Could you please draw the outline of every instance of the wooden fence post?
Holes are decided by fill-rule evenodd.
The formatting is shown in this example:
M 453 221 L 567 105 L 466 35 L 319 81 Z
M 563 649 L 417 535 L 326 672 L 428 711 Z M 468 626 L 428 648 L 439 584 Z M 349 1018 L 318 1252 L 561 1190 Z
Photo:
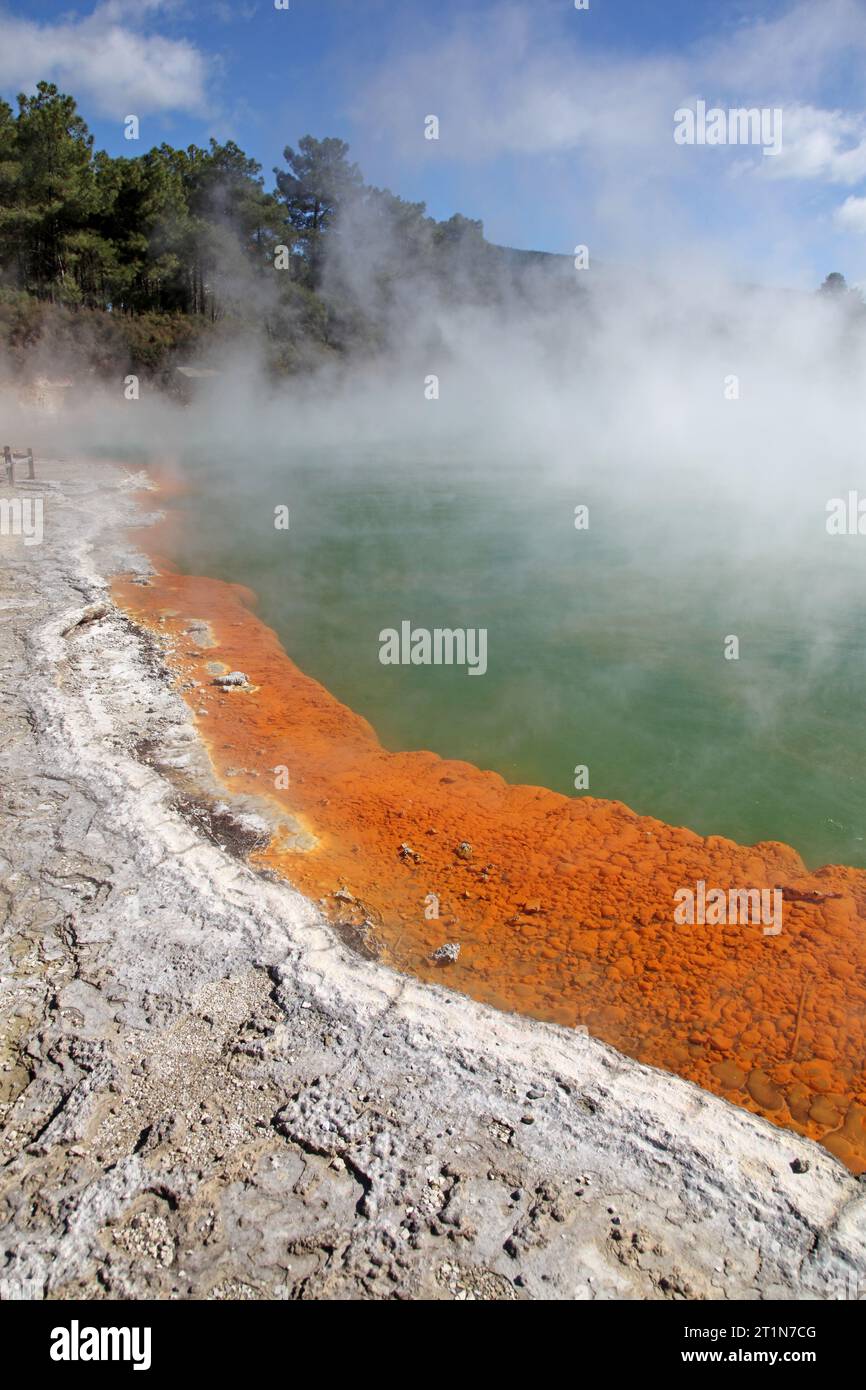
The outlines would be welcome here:
M 28 448 L 26 452 L 17 455 L 9 445 L 3 445 L 3 454 L 7 479 L 10 484 L 15 485 L 15 475 L 16 463 L 27 463 L 28 469 L 28 477 L 31 481 L 36 479 L 34 454 L 32 448 Z

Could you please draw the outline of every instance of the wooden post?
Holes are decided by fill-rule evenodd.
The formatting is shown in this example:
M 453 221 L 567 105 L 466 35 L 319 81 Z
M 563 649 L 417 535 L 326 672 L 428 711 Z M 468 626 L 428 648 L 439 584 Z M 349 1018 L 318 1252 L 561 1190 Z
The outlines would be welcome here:
M 31 481 L 36 479 L 34 454 L 32 448 L 28 448 L 25 453 L 16 454 L 10 445 L 3 445 L 3 451 L 7 480 L 10 484 L 15 485 L 15 471 L 17 463 L 26 463 L 28 467 L 28 477 Z

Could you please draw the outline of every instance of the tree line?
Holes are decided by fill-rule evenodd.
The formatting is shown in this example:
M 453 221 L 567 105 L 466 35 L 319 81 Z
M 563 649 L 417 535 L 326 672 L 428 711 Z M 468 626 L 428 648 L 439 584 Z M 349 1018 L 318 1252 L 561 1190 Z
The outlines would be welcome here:
M 0 99 L 0 284 L 50 303 L 126 314 L 173 313 L 216 319 L 256 300 L 257 288 L 265 306 L 321 293 L 328 245 L 335 237 L 343 211 L 350 207 L 369 235 L 415 253 L 415 268 L 435 268 L 436 257 L 456 246 L 485 247 L 482 224 L 459 216 L 439 224 L 427 216 L 424 203 L 408 203 L 388 191 L 366 185 L 343 140 L 305 135 L 295 149 L 287 145 L 273 189 L 267 190 L 260 165 L 232 141 L 177 149 L 166 143 L 136 157 L 113 157 L 95 149 L 93 138 L 72 97 L 41 81 L 33 95 L 20 94 L 17 113 Z M 380 260 L 372 269 L 384 284 L 390 268 Z M 280 256 L 288 272 L 281 281 L 273 273 Z

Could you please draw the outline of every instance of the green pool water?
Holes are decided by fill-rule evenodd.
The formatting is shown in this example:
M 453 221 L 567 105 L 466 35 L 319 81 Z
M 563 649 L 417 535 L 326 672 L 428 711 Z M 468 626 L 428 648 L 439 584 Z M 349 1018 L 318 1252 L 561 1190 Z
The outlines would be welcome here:
M 574 796 L 575 767 L 589 768 L 589 795 L 622 800 L 638 812 L 745 842 L 778 838 L 795 846 L 811 866 L 826 862 L 866 866 L 866 742 L 861 731 L 866 664 L 866 537 L 830 537 L 824 527 L 825 486 L 806 497 L 796 519 L 772 513 L 756 519 L 731 502 L 725 507 L 680 475 L 660 476 L 636 498 L 616 486 L 616 468 L 596 470 L 592 488 L 559 475 L 553 480 L 528 461 L 407 455 L 388 449 L 293 451 L 290 447 L 214 477 L 212 458 L 189 449 L 184 460 L 196 491 L 176 504 L 184 513 L 176 559 L 186 570 L 238 581 L 258 591 L 260 613 L 301 667 L 371 722 L 388 749 L 426 748 L 496 770 L 512 781 L 540 784 Z M 488 635 L 488 670 L 482 678 L 448 666 L 382 666 L 379 633 L 406 620 L 416 627 L 485 628 Z M 589 530 L 575 530 L 574 507 L 590 506 Z M 274 528 L 274 507 L 290 507 L 289 531 Z M 740 659 L 724 659 L 724 638 L 739 637 Z

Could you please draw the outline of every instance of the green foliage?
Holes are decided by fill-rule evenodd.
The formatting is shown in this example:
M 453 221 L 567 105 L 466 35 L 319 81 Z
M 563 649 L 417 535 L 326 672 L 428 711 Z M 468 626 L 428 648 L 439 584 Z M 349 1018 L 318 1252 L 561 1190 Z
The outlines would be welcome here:
M 289 170 L 274 169 L 278 191 L 285 203 L 286 213 L 294 247 L 303 260 L 305 277 L 311 285 L 319 285 L 325 235 L 334 224 L 342 207 L 363 185 L 362 175 L 357 165 L 348 161 L 348 145 L 343 141 L 332 137 L 319 141 L 308 135 L 300 139 L 298 152 L 287 146 L 283 154 Z
M 260 165 L 231 141 L 177 150 L 166 143 L 133 159 L 94 152 L 93 139 L 73 100 L 53 84 L 40 81 L 34 95 L 19 95 L 17 112 L 0 100 L 0 339 L 19 368 L 28 353 L 41 352 L 52 338 L 62 361 L 77 354 L 95 371 L 102 362 L 165 374 L 180 354 L 200 355 L 223 338 L 263 337 L 274 370 L 295 370 L 326 353 L 360 347 L 375 349 L 383 340 L 386 305 L 406 273 L 437 278 L 470 263 L 479 272 L 487 247 L 481 223 L 456 216 L 439 225 L 426 215 L 425 206 L 366 185 L 343 140 L 304 135 L 296 150 L 287 145 L 273 192 L 265 188 Z M 371 293 L 360 294 L 355 252 L 359 235 L 364 243 Z M 277 269 L 276 259 L 288 251 L 288 269 Z
M 81 289 L 73 264 L 75 235 L 83 231 L 96 210 L 97 196 L 93 167 L 92 138 L 71 97 L 61 95 L 54 84 L 39 82 L 35 96 L 18 96 L 19 113 L 14 123 L 0 122 L 3 167 L 13 170 L 0 218 L 0 234 L 4 262 L 13 251 L 19 278 L 37 294 L 70 303 L 80 302 Z M 95 244 L 88 248 L 91 256 L 98 252 Z
M 166 314 L 147 312 L 135 315 L 111 313 L 98 309 L 62 304 L 38 299 L 23 291 L 0 290 L 0 341 L 4 344 L 9 366 L 16 375 L 88 376 L 121 378 L 128 370 L 149 375 L 162 375 L 168 382 L 172 363 L 200 352 L 211 326 L 182 313 Z
M 839 272 L 831 272 L 825 279 L 820 288 L 820 293 L 832 296 L 843 294 L 848 292 L 848 286 L 844 275 Z

